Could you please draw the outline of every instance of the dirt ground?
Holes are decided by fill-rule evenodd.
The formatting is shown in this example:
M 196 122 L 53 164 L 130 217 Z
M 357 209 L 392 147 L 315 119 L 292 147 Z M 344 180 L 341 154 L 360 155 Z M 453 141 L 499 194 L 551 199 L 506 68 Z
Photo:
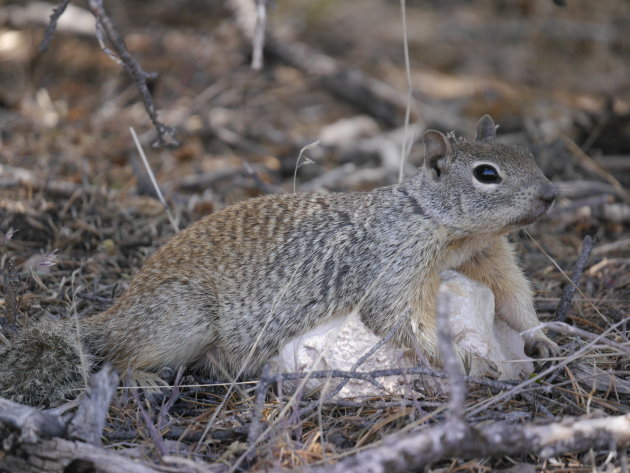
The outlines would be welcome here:
M 143 69 L 160 74 L 151 87 L 161 121 L 178 129 L 179 148 L 151 148 L 157 136 L 130 75 L 99 48 L 90 13 L 83 9 L 68 23 L 61 22 L 47 53 L 38 52 L 49 12 L 38 2 L 4 2 L 0 4 L 0 271 L 0 308 L 18 312 L 20 325 L 42 317 L 90 316 L 105 309 L 125 288 L 146 257 L 175 233 L 137 154 L 128 127 L 136 130 L 179 228 L 234 202 L 269 193 L 318 190 L 341 191 L 364 190 L 397 181 L 407 89 L 400 2 L 377 0 L 300 0 L 271 2 L 267 26 L 280 46 L 307 45 L 311 51 L 292 63 L 279 49 L 267 51 L 262 71 L 251 69 L 251 47 L 228 4 L 195 0 L 149 2 L 120 1 L 105 5 Z M 411 109 L 411 131 L 433 128 L 470 137 L 478 117 L 489 112 L 498 124 L 501 141 L 529 146 L 546 174 L 558 185 L 561 194 L 550 216 L 514 236 L 526 274 L 531 278 L 541 320 L 553 320 L 588 234 L 594 243 L 565 320 L 595 336 L 618 323 L 614 340 L 627 346 L 630 291 L 630 3 L 622 0 L 567 0 L 566 8 L 544 0 L 409 0 L 406 7 L 413 101 Z M 245 451 L 254 390 L 243 389 L 227 394 L 224 387 L 182 389 L 156 439 L 134 398 L 123 392 L 112 405 L 104 435 L 105 447 L 158 463 L 165 452 L 230 467 Z M 437 406 L 444 396 L 422 394 L 419 403 L 405 404 L 391 398 L 325 406 L 323 414 L 287 415 L 257 447 L 257 456 L 239 464 L 250 471 L 278 466 L 289 468 L 338 460 L 401 429 L 430 425 L 444 418 Z M 616 415 L 629 413 L 630 369 L 628 357 L 609 347 L 596 345 L 577 361 L 538 382 L 546 388 L 499 402 L 471 421 L 557 419 L 594 413 Z M 543 460 L 534 456 L 437 463 L 431 471 L 488 471 L 523 461 L 542 471 L 608 471 L 606 451 L 594 450 Z M 387 93 L 367 99 L 337 85 L 343 75 L 360 76 Z M 589 342 L 588 338 L 557 332 L 554 336 L 568 357 Z M 287 400 L 270 394 L 265 405 L 265 420 L 277 419 Z M 490 388 L 471 386 L 468 407 L 496 395 Z M 422 162 L 423 150 L 417 132 L 406 173 Z M 335 74 L 319 74 L 317 54 L 334 60 Z M 320 144 L 306 153 L 310 163 L 295 169 L 301 148 L 318 140 Z M 190 372 L 184 384 L 205 382 Z M 149 402 L 149 417 L 164 411 Z M 583 372 L 585 364 L 598 371 Z

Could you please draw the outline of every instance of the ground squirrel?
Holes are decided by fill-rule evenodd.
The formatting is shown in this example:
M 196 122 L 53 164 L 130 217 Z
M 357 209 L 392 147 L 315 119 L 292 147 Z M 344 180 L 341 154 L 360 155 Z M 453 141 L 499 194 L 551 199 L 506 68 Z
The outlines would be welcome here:
M 0 394 L 33 404 L 68 395 L 72 388 L 82 387 L 85 372 L 104 360 L 111 361 L 123 374 L 130 371 L 137 380 L 155 379 L 155 372 L 164 367 L 190 367 L 218 377 L 255 376 L 287 340 L 357 308 L 365 324 L 380 336 L 399 323 L 394 342 L 418 350 L 430 358 L 438 358 L 434 314 L 440 271 L 454 269 L 489 286 L 495 294 L 497 315 L 519 332 L 539 325 L 529 285 L 518 264 L 506 234 L 543 216 L 556 198 L 556 189 L 545 177 L 526 148 L 495 143 L 495 124 L 487 114 L 478 123 L 474 142 L 451 138 L 432 130 L 424 132 L 425 160 L 419 172 L 398 184 L 365 192 L 270 195 L 241 202 L 204 218 L 178 234 L 148 259 L 123 295 L 109 310 L 89 318 L 59 322 L 43 321 L 23 330 L 8 346 L 0 347 Z M 526 334 L 527 352 L 546 356 L 558 347 L 539 331 Z

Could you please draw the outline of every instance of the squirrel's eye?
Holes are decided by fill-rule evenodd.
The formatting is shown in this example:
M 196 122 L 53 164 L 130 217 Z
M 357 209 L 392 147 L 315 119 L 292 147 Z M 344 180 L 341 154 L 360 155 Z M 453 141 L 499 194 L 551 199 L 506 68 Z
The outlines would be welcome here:
M 475 177 L 479 182 L 488 184 L 493 183 L 500 183 L 501 179 L 497 170 L 492 166 L 487 164 L 483 164 L 474 168 L 473 172 Z

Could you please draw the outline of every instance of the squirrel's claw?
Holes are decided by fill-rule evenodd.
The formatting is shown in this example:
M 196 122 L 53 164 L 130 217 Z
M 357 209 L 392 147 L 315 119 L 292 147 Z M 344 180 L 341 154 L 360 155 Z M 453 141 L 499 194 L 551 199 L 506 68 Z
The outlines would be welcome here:
M 560 354 L 560 348 L 557 344 L 542 333 L 539 333 L 525 341 L 525 351 L 528 356 L 539 359 L 551 358 Z

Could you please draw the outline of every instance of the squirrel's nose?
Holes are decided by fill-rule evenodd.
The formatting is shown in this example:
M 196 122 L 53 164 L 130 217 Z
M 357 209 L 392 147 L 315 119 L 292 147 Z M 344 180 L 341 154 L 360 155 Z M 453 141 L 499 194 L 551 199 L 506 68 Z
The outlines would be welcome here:
M 541 200 L 548 204 L 552 204 L 556 198 L 558 194 L 556 186 L 549 182 L 546 183 L 541 187 L 539 196 Z

